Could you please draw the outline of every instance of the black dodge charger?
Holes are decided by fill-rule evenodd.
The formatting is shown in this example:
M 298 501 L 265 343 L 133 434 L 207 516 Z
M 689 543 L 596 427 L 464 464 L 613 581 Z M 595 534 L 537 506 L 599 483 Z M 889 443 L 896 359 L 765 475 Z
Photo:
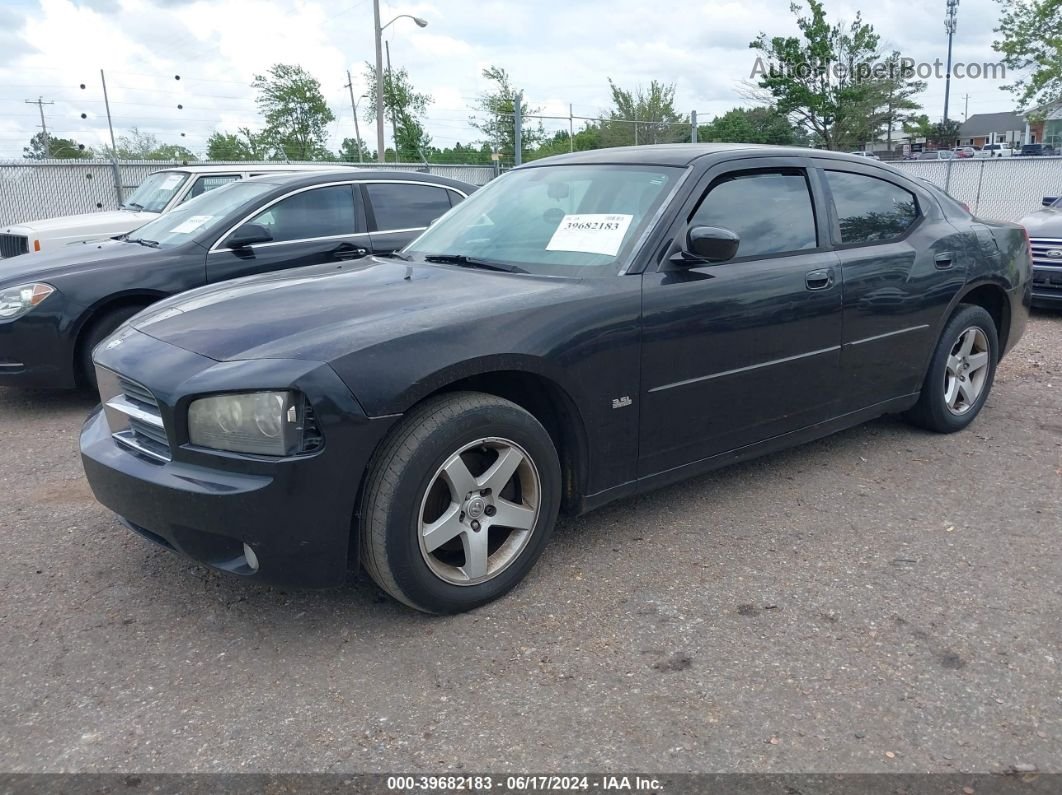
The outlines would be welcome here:
M 219 569 L 256 580 L 317 586 L 342 582 L 360 564 L 385 591 L 414 608 L 439 613 L 468 610 L 498 597 L 520 582 L 543 550 L 561 508 L 579 512 L 733 462 L 810 440 L 893 411 L 939 433 L 958 431 L 973 421 L 986 401 L 998 361 L 1020 338 L 1028 316 L 1031 265 L 1028 242 L 1018 225 L 977 220 L 946 194 L 874 161 L 829 152 L 739 145 L 672 145 L 577 153 L 519 167 L 473 195 L 393 258 L 317 266 L 204 288 L 157 304 L 128 322 L 95 350 L 103 408 L 88 419 L 80 439 L 85 470 L 96 497 L 143 537 Z
M 299 266 L 344 262 L 372 254 L 387 254 L 405 246 L 427 226 L 474 190 L 472 185 L 426 174 L 348 169 L 256 178 L 223 186 L 191 200 L 119 239 L 96 243 L 72 245 L 52 253 L 0 261 L 0 386 L 72 387 L 79 384 L 95 385 L 91 356 L 94 346 L 132 315 L 161 298 L 200 286 L 243 276 Z

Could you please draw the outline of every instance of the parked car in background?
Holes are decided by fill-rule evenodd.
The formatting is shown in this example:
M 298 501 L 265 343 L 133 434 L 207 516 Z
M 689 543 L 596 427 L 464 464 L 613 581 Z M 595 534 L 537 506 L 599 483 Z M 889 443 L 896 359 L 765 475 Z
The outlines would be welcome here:
M 851 154 L 858 157 L 862 157 L 875 160 L 880 160 L 880 157 L 876 154 L 872 152 L 864 151 L 854 151 L 849 154 Z
M 318 264 L 336 267 L 371 254 L 386 255 L 402 247 L 475 189 L 455 180 L 415 173 L 366 170 L 346 170 L 272 176 L 231 183 L 188 201 L 120 239 L 66 247 L 55 253 L 17 259 L 0 266 L 0 385 L 67 387 L 95 382 L 90 356 L 94 346 L 130 317 L 161 298 L 204 285 L 253 274 Z
M 1026 229 L 1030 238 L 1033 267 L 1032 301 L 1034 306 L 1062 309 L 1062 197 L 1050 196 L 1043 199 L 1043 205 L 1041 209 L 1022 218 L 1020 222 Z
M 973 158 L 977 156 L 977 149 L 972 146 L 963 146 L 959 147 L 955 147 L 953 151 L 956 157 L 965 159 L 968 158 Z
M 342 582 L 360 562 L 380 587 L 405 604 L 436 614 L 472 609 L 505 594 L 527 574 L 547 544 L 561 505 L 578 512 L 897 411 L 939 433 L 969 426 L 986 402 L 998 359 L 1018 341 L 1026 324 L 1030 263 L 1024 232 L 1017 224 L 982 221 L 890 166 L 845 154 L 786 147 L 671 144 L 573 153 L 524 165 L 488 184 L 391 259 L 370 258 L 356 267 L 322 266 L 240 280 L 180 295 L 140 314 L 95 350 L 102 407 L 84 426 L 80 444 L 87 477 L 95 496 L 143 537 L 213 567 L 256 581 L 320 586 Z
M 998 143 L 984 145 L 980 152 L 981 156 L 986 157 L 1009 157 L 1014 154 L 1013 150 L 1009 145 Z
M 127 233 L 191 199 L 230 182 L 261 175 L 311 170 L 336 169 L 336 165 L 304 166 L 279 165 L 235 166 L 196 165 L 164 169 L 153 173 L 128 197 L 119 210 L 98 212 L 52 218 L 0 227 L 0 260 L 31 253 L 53 252 L 66 245 L 103 240 Z
M 1052 156 L 1056 154 L 1053 146 L 1047 144 L 1037 143 L 1032 144 L 1026 144 L 1022 146 L 1019 154 L 1022 156 Z
M 950 150 L 937 150 L 933 151 L 923 151 L 918 156 L 918 160 L 946 160 L 955 159 L 955 153 Z

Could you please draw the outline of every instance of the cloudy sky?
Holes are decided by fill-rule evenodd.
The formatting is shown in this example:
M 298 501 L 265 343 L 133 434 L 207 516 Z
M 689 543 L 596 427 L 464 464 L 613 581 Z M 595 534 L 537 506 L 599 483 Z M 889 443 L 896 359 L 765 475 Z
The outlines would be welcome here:
M 318 78 L 337 118 L 330 131 L 334 147 L 354 131 L 345 70 L 353 71 L 356 96 L 364 92 L 363 64 L 373 58 L 372 0 L 192 0 L 6 0 L 0 8 L 0 157 L 17 157 L 39 126 L 38 108 L 23 101 L 41 96 L 56 103 L 45 107 L 50 132 L 94 146 L 107 140 L 99 70 L 105 69 L 117 134 L 133 126 L 201 153 L 212 130 L 258 125 L 250 81 L 277 61 L 300 64 Z M 742 103 L 741 82 L 748 79 L 756 55 L 746 45 L 761 31 L 780 36 L 795 31 L 787 0 L 652 3 L 641 0 L 452 0 L 388 2 L 382 6 L 383 21 L 407 12 L 429 20 L 425 30 L 404 19 L 388 28 L 393 66 L 407 68 L 416 87 L 434 96 L 426 125 L 437 146 L 476 140 L 467 120 L 475 97 L 487 87 L 479 73 L 492 63 L 506 68 L 532 104 L 550 115 L 597 115 L 609 107 L 607 77 L 628 88 L 654 80 L 676 83 L 680 111 L 697 110 L 702 121 Z M 920 3 L 880 0 L 863 11 L 888 46 L 921 63 L 945 58 L 944 2 Z M 1000 6 L 995 0 L 964 0 L 960 9 L 954 60 L 969 63 L 996 62 L 991 44 Z M 969 93 L 969 114 L 1010 110 L 1014 105 L 997 80 L 953 80 L 950 115 L 961 119 Z M 944 81 L 933 79 L 921 100 L 931 118 L 942 115 Z M 825 0 L 832 20 L 852 20 L 860 5 L 850 0 Z M 373 131 L 362 121 L 362 136 L 371 143 Z

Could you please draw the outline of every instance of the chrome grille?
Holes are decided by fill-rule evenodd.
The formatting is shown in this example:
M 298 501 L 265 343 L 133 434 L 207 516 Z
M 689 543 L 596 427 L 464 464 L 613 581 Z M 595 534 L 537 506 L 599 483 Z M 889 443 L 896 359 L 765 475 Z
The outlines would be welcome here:
M 102 403 L 113 438 L 117 444 L 150 461 L 164 463 L 171 460 L 170 444 L 157 401 L 151 392 L 146 387 L 103 368 L 96 368 Z
M 9 258 L 21 255 L 29 252 L 28 237 L 10 234 L 0 234 L 0 258 Z
M 1032 238 L 1031 242 L 1033 264 L 1037 267 L 1062 268 L 1062 239 L 1054 238 Z M 1061 252 L 1053 256 L 1049 256 L 1049 252 Z

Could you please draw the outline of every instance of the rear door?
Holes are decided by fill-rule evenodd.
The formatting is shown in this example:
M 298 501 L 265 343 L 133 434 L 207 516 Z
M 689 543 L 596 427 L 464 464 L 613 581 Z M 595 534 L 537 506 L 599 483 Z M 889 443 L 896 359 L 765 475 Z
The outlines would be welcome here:
M 940 317 L 965 281 L 966 266 L 978 253 L 979 242 L 975 233 L 963 234 L 949 223 L 930 194 L 901 178 L 889 175 L 881 169 L 835 160 L 815 159 L 829 203 L 832 235 L 840 261 L 844 299 L 841 367 L 845 393 L 844 411 L 854 411 L 919 390 L 929 354 L 939 332 Z
M 738 234 L 741 241 L 736 257 L 727 262 L 643 275 L 643 327 L 639 475 L 643 477 L 735 449 L 830 418 L 838 403 L 841 326 L 841 280 L 836 256 L 828 247 L 828 231 L 804 157 L 734 160 L 710 170 L 680 213 L 672 233 L 676 249 L 691 226 L 722 227 Z
M 211 248 L 207 264 L 207 281 L 216 282 L 252 274 L 331 262 L 340 262 L 358 259 L 368 254 L 369 241 L 359 194 L 351 183 L 331 183 L 295 191 L 251 213 L 225 235 Z M 232 250 L 226 246 L 226 239 L 243 224 L 257 224 L 268 230 L 272 236 L 272 241 Z
M 375 181 L 361 184 L 367 212 L 370 235 L 370 243 L 374 254 L 386 254 L 399 250 L 413 240 L 428 226 L 464 198 L 462 193 L 438 185 L 409 181 Z

